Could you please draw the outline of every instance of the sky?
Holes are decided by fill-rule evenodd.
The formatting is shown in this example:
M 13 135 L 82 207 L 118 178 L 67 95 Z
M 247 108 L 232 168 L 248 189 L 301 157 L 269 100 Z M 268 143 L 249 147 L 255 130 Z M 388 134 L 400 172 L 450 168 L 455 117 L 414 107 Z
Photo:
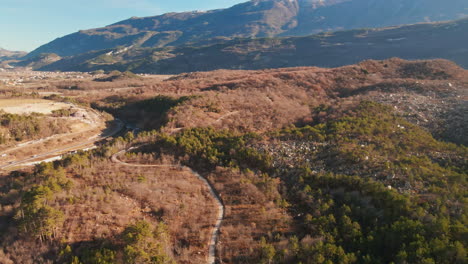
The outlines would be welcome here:
M 248 1 L 246 0 L 0 0 L 0 48 L 11 50 L 31 51 L 38 47 L 55 39 L 82 29 L 87 29 L 101 27 L 135 16 L 140 17 L 157 15 L 169 12 L 176 12 L 198 10 L 206 10 L 229 7 L 235 4 Z

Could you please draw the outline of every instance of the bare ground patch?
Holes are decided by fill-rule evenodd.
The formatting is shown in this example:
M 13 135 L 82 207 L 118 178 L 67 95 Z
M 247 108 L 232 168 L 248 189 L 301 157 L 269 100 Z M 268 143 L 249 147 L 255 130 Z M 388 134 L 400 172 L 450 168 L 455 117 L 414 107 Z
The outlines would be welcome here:
M 65 109 L 70 107 L 70 104 L 62 103 L 48 100 L 40 99 L 0 99 L 0 109 L 8 113 L 15 114 L 42 113 L 40 114 L 51 114 L 55 110 Z

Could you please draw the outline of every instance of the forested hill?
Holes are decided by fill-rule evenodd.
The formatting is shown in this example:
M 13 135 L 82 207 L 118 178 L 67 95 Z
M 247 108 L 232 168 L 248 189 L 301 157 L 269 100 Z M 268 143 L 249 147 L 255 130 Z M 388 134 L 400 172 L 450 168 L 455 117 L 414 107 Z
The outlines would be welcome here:
M 202 12 L 170 13 L 158 16 L 139 18 L 135 17 L 105 27 L 80 31 L 57 39 L 40 47 L 29 54 L 28 57 L 33 57 L 43 53 L 54 53 L 60 56 L 69 56 L 92 51 L 118 47 L 157 47 L 189 45 L 199 46 L 205 43 L 216 42 L 240 37 L 249 38 L 283 36 L 303 36 L 326 31 L 381 27 L 432 21 L 442 21 L 458 19 L 468 15 L 468 2 L 464 0 L 452 0 L 448 1 L 432 0 L 325 0 L 252 0 L 229 8 Z

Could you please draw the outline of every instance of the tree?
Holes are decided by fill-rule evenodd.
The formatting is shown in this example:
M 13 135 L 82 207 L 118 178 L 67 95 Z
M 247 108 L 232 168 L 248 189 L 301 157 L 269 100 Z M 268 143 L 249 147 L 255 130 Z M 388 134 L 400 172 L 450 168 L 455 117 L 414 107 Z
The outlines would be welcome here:
M 263 237 L 262 236 L 260 248 L 261 263 L 268 263 L 268 264 L 272 263 L 273 260 L 276 254 L 276 250 L 275 250 L 274 246 L 266 242 L 266 239 Z

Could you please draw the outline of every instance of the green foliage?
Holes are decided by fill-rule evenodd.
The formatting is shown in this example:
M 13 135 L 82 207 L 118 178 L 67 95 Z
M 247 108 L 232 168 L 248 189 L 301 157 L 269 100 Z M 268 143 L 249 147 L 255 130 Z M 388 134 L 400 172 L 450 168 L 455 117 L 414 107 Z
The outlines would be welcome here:
M 59 256 L 59 263 L 82 264 L 90 263 L 101 264 L 113 264 L 117 263 L 117 251 L 104 247 L 96 248 L 86 248 L 81 251 L 78 255 L 74 255 L 72 248 L 69 244 L 65 248 L 60 251 Z
M 162 222 L 155 226 L 145 221 L 140 221 L 126 227 L 120 237 L 120 241 L 115 241 L 111 243 L 107 240 L 94 241 L 93 243 L 86 246 L 81 246 L 74 250 L 69 245 L 65 246 L 63 250 L 60 251 L 59 256 L 60 263 L 86 264 L 89 263 L 103 264 L 126 263 L 130 264 L 143 263 L 174 264 L 173 260 L 167 255 L 166 249 L 168 242 L 168 232 L 166 227 Z
M 54 110 L 52 111 L 52 115 L 55 117 L 68 117 L 72 115 L 75 111 L 74 111 L 71 109 L 57 109 L 59 110 Z
M 289 189 L 289 198 L 294 209 L 302 212 L 300 237 L 314 236 L 318 242 L 313 243 L 297 240 L 290 241 L 288 257 L 294 262 L 311 263 L 358 263 L 466 263 L 467 231 L 468 218 L 465 211 L 459 205 L 466 204 L 466 153 L 466 148 L 435 140 L 429 133 L 393 114 L 391 108 L 372 102 L 362 102 L 359 106 L 343 113 L 337 118 L 331 118 L 325 123 L 300 128 L 290 127 L 272 135 L 281 140 L 309 140 L 325 143 L 323 148 L 309 158 L 315 161 L 325 161 L 325 173 L 312 172 L 312 168 L 293 169 L 285 179 Z M 388 188 L 381 181 L 388 180 L 388 174 L 402 182 L 410 183 L 404 194 Z M 317 112 L 326 111 L 329 116 L 338 115 L 331 108 Z M 349 175 L 341 175 L 337 173 L 345 171 Z
M 44 99 L 57 101 L 58 102 L 69 103 L 79 105 L 87 105 L 79 101 L 78 102 L 76 98 L 66 96 L 62 96 L 55 94 L 51 94 L 53 95 L 45 96 Z M 70 89 L 70 87 L 75 87 L 76 90 L 76 86 L 67 86 L 66 89 Z
M 159 226 L 154 227 L 149 223 L 145 221 L 140 221 L 132 225 L 128 226 L 122 234 L 122 238 L 125 244 L 123 252 L 124 254 L 125 263 L 166 263 L 174 263 L 166 253 L 164 248 L 167 241 L 167 228 L 163 223 L 159 223 Z
M 271 134 L 273 136 L 279 138 L 283 140 L 293 140 L 304 139 L 319 142 L 324 142 L 326 138 L 326 133 L 322 124 L 314 127 L 307 125 L 299 128 L 292 126 Z
M 447 192 L 451 188 L 458 189 L 460 185 L 465 185 L 467 164 L 464 158 L 468 153 L 467 148 L 435 140 L 429 133 L 420 128 L 393 114 L 391 108 L 372 102 L 363 102 L 355 108 L 339 114 L 339 118 L 333 118 L 333 109 L 326 109 L 331 118 L 325 123 L 298 128 L 290 127 L 272 135 L 282 140 L 307 140 L 326 144 L 328 147 L 314 156 L 307 158 L 328 164 L 327 169 L 336 173 L 357 174 L 383 178 L 392 175 L 401 182 L 405 181 L 414 186 L 423 186 L 439 192 Z
M 94 81 L 103 82 L 110 82 L 123 79 L 141 79 L 141 77 L 129 71 L 121 72 L 117 70 L 114 70 L 108 74 L 108 76 L 103 77 L 94 79 Z M 104 63 L 106 64 L 111 62 L 115 59 L 113 57 L 109 55 L 103 54 L 95 59 L 95 63 L 99 63 L 100 64 Z
M 34 236 L 42 240 L 50 239 L 56 236 L 57 229 L 62 225 L 64 220 L 62 212 L 51 205 L 55 198 L 55 194 L 65 189 L 71 188 L 71 181 L 65 178 L 65 171 L 61 168 L 55 169 L 50 163 L 38 166 L 36 170 L 35 177 L 40 183 L 34 185 L 22 195 L 21 204 L 15 216 L 18 222 L 19 230 L 25 234 Z
M 217 165 L 231 167 L 252 168 L 262 170 L 266 170 L 270 167 L 270 158 L 266 155 L 262 154 L 255 149 L 246 146 L 248 142 L 257 136 L 254 134 L 248 134 L 241 136 L 236 135 L 228 131 L 217 131 L 212 128 L 192 128 L 184 131 L 176 136 L 162 135 L 157 143 L 167 149 L 178 149 L 180 154 L 189 155 L 193 164 L 201 162 L 207 166 L 215 166 Z
M 395 191 L 387 189 L 381 184 L 372 180 L 365 180 L 360 177 L 328 174 L 315 174 L 305 171 L 300 175 L 303 182 L 291 181 L 290 197 L 297 201 L 296 207 L 307 213 L 302 220 L 304 233 L 321 237 L 322 242 L 311 245 L 304 243 L 299 243 L 297 253 L 293 254 L 295 259 L 304 263 L 317 263 L 306 261 L 317 258 L 331 260 L 335 263 L 431 263 L 462 263 L 465 256 L 466 239 L 459 240 L 458 234 L 449 228 L 450 224 L 447 220 L 448 216 L 435 215 L 417 210 L 421 206 L 417 201 Z M 335 247 L 331 252 L 339 252 L 336 258 L 323 252 Z
M 260 252 L 260 263 L 272 263 L 276 253 L 276 251 L 273 245 L 267 243 L 264 237 L 261 241 Z
M 115 264 L 116 262 L 116 253 L 115 251 L 108 249 L 104 248 L 102 249 L 98 249 L 86 251 L 81 258 L 82 259 L 82 263 L 109 264 Z
M 97 57 L 92 61 L 95 63 L 102 63 L 100 64 L 107 63 L 112 63 L 114 62 L 114 58 L 110 55 L 105 54 L 101 55 Z

